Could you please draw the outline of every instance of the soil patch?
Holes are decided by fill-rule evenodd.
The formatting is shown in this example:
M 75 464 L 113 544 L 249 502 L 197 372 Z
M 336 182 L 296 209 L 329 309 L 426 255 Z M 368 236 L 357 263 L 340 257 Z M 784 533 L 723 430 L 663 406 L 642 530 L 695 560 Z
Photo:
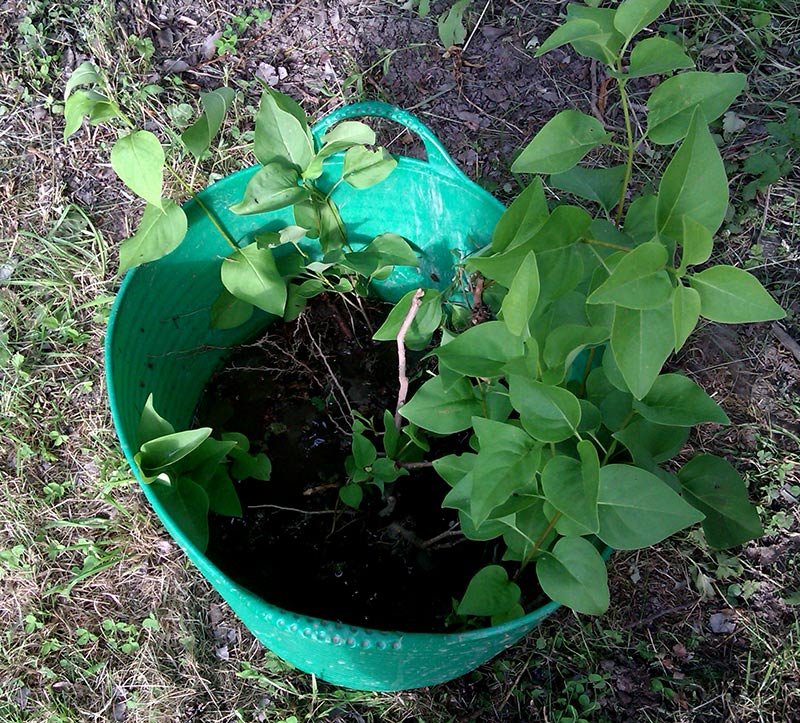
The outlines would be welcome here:
M 457 512 L 440 508 L 448 487 L 432 468 L 415 469 L 387 486 L 383 496 L 375 485 L 367 485 L 358 511 L 341 504 L 337 490 L 348 481 L 343 462 L 350 451 L 351 410 L 376 421 L 379 430 L 385 408 L 393 409 L 397 386 L 395 344 L 370 341 L 371 329 L 377 328 L 389 307 L 375 302 L 362 310 L 343 304 L 341 297 L 322 295 L 296 322 L 273 325 L 260 340 L 237 350 L 211 380 L 199 408 L 197 423 L 248 435 L 254 451 L 266 451 L 273 464 L 271 481 L 241 480 L 236 483 L 244 511 L 243 518 L 213 516 L 208 556 L 233 578 L 269 602 L 301 614 L 379 629 L 397 629 L 409 632 L 443 630 L 455 598 L 461 598 L 474 572 L 502 555 L 499 542 L 480 543 L 467 540 L 459 533 Z M 458 440 L 432 440 L 431 458 L 469 449 L 466 432 Z M 412 374 L 421 377 L 427 364 L 419 353 L 410 359 Z

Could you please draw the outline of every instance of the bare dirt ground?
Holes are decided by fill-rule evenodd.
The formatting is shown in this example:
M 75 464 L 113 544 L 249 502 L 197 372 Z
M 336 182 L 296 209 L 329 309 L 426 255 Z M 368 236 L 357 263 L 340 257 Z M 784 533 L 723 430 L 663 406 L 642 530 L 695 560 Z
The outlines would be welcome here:
M 728 428 L 703 428 L 689 440 L 692 448 L 725 455 L 744 473 L 768 534 L 734 557 L 695 549 L 682 538 L 641 553 L 617 553 L 611 561 L 612 608 L 599 620 L 559 613 L 512 650 L 454 683 L 402 694 L 367 694 L 335 689 L 288 668 L 260 646 L 235 619 L 151 515 L 116 446 L 105 400 L 102 364 L 103 325 L 116 287 L 115 250 L 141 209 L 106 164 L 113 130 L 84 126 L 68 146 L 63 143 L 63 83 L 80 61 L 91 59 L 112 79 L 121 100 L 148 129 L 190 122 L 199 92 L 227 83 L 242 93 L 217 159 L 194 170 L 198 186 L 252 162 L 246 148 L 260 89 L 256 76 L 298 100 L 316 118 L 345 103 L 376 98 L 408 108 L 432 128 L 467 174 L 506 201 L 521 188 L 508 169 L 516 151 L 558 110 L 574 106 L 619 126 L 617 99 L 598 66 L 563 49 L 534 60 L 535 48 L 553 29 L 566 3 L 475 0 L 465 16 L 468 35 L 463 48 L 446 52 L 437 38 L 435 16 L 450 4 L 436 1 L 430 17 L 382 0 L 299 0 L 295 2 L 119 2 L 80 0 L 70 3 L 0 1 L 0 619 L 0 721 L 436 721 L 800 721 L 800 511 L 800 321 L 797 171 L 747 201 L 734 202 L 719 251 L 725 262 L 749 267 L 790 313 L 782 324 L 734 328 L 708 324 L 671 363 L 693 376 L 722 404 L 735 424 Z M 733 110 L 746 127 L 720 136 L 735 194 L 751 179 L 741 170 L 748 153 L 766 138 L 765 121 L 781 119 L 800 96 L 797 68 L 800 33 L 793 3 L 732 3 L 728 10 L 685 0 L 670 10 L 669 26 L 702 68 L 748 72 L 750 88 Z M 393 153 L 417 153 L 414 138 L 398 129 L 391 137 Z M 766 31 L 754 27 L 754 13 L 767 6 L 773 13 Z M 660 162 L 647 148 L 637 160 L 645 171 Z

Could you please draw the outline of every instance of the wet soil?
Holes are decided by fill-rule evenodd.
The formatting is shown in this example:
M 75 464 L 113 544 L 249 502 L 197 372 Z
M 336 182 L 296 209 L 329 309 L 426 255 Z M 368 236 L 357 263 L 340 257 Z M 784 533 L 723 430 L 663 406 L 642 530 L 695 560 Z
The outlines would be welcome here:
M 344 304 L 341 298 L 326 295 L 318 298 L 297 322 L 272 325 L 261 339 L 235 351 L 209 383 L 198 411 L 198 423 L 247 435 L 254 451 L 266 451 L 273 465 L 269 482 L 250 479 L 236 482 L 244 513 L 242 519 L 213 515 L 208 556 L 234 579 L 273 604 L 301 614 L 374 628 L 412 632 L 443 630 L 454 599 L 460 599 L 475 571 L 502 555 L 501 544 L 467 541 L 457 530 L 457 514 L 440 506 L 449 488 L 432 468 L 415 469 L 386 487 L 383 496 L 375 485 L 366 485 L 364 499 L 357 511 L 340 503 L 338 490 L 347 480 L 343 462 L 350 450 L 350 416 L 347 406 L 380 425 L 385 408 L 393 410 L 397 392 L 396 345 L 371 341 L 369 327 L 377 328 L 390 306 L 371 303 L 365 316 Z M 432 440 L 431 458 L 467 449 L 467 433 L 457 440 Z M 409 360 L 418 377 L 426 364 L 419 354 Z

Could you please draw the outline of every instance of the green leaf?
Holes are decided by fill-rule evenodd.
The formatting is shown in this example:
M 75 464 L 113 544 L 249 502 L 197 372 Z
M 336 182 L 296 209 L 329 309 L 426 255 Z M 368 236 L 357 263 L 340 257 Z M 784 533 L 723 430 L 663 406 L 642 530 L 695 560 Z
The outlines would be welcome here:
M 346 254 L 340 264 L 366 277 L 371 277 L 392 269 L 395 265 L 400 266 L 419 267 L 419 259 L 409 244 L 403 237 L 393 233 L 385 233 L 378 236 L 361 251 Z
M 267 91 L 263 94 L 256 120 L 254 139 L 254 152 L 257 159 L 265 166 L 274 163 L 293 168 L 301 174 L 310 163 L 313 155 L 313 140 L 305 122 L 305 116 L 294 101 L 276 91 Z
M 360 505 L 363 498 L 363 488 L 358 484 L 347 484 L 339 489 L 339 497 L 343 503 L 352 508 L 357 509 Z
M 133 236 L 123 241 L 120 246 L 119 253 L 120 264 L 119 273 L 121 274 L 133 267 L 162 258 L 177 248 L 185 237 L 188 227 L 187 218 L 182 208 L 169 199 L 161 199 L 161 206 L 146 205 L 142 218 Z
M 225 432 L 220 435 L 223 442 L 233 442 L 236 444 L 236 448 L 232 450 L 234 456 L 235 455 L 248 452 L 250 448 L 250 442 L 246 435 L 238 432 Z
M 237 214 L 251 214 L 277 210 L 295 204 L 308 198 L 308 191 L 299 184 L 299 176 L 296 170 L 281 163 L 271 163 L 258 170 L 248 182 L 242 200 L 238 203 L 230 206 L 230 210 Z
M 682 374 L 663 374 L 656 379 L 648 393 L 639 401 L 634 401 L 634 409 L 646 419 L 659 424 L 689 427 L 706 422 L 712 422 L 720 424 L 730 424 L 729 418 L 701 387 Z
M 382 439 L 382 443 L 384 451 L 388 458 L 394 460 L 400 452 L 400 434 L 395 423 L 394 416 L 389 410 L 385 410 L 383 416 L 384 433 Z
M 721 157 L 700 111 L 693 116 L 686 138 L 667 167 L 660 182 L 656 212 L 657 232 L 671 240 L 678 240 L 684 237 L 684 217 L 689 217 L 713 234 L 722 224 L 728 205 L 728 194 L 727 179 Z
M 344 150 L 348 147 L 359 144 L 364 145 L 374 145 L 376 141 L 376 137 L 375 133 L 369 126 L 362 122 L 358 121 L 346 120 L 335 125 L 324 134 L 321 139 L 323 146 L 329 148 L 334 147 L 338 150 Z
M 560 442 L 572 436 L 575 432 L 580 421 L 581 408 L 578 399 L 570 392 L 564 388 L 543 384 L 518 375 L 509 375 L 509 385 L 512 406 L 519 412 L 523 427 L 531 436 L 543 442 Z
M 502 376 L 504 365 L 513 358 L 523 354 L 523 344 L 521 339 L 511 333 L 502 321 L 489 321 L 470 328 L 433 352 L 438 357 L 439 362 L 451 370 L 465 375 L 488 378 Z
M 694 506 L 707 516 L 702 525 L 708 544 L 717 549 L 723 549 L 745 543 L 762 535 L 763 531 L 757 512 L 748 500 L 745 483 L 734 467 L 724 459 L 712 455 L 702 454 L 696 456 L 679 471 L 678 477 L 683 489 L 683 496 Z
M 153 401 L 153 394 L 151 393 L 146 400 L 137 429 L 137 443 L 139 447 L 152 440 L 161 437 L 174 433 L 174 428 L 171 423 L 159 415 L 154 406 Z
M 601 208 L 608 212 L 615 207 L 619 200 L 626 168 L 623 164 L 606 168 L 589 168 L 577 166 L 565 172 L 551 175 L 549 185 L 554 188 L 565 191 L 579 197 L 599 204 Z
M 242 480 L 250 478 L 268 482 L 271 476 L 272 466 L 270 459 L 263 453 L 252 455 L 240 448 L 234 448 L 230 453 L 234 460 L 231 470 L 231 474 L 236 478 Z
M 675 290 L 672 302 L 673 321 L 675 336 L 675 349 L 679 351 L 695 328 L 700 315 L 701 303 L 699 294 L 693 289 L 679 284 Z
M 491 616 L 490 622 L 492 626 L 497 626 L 507 622 L 509 622 L 525 615 L 525 609 L 519 604 L 517 604 L 505 612 Z
M 667 258 L 667 250 L 662 244 L 655 242 L 648 242 L 637 247 L 625 254 L 616 266 L 608 279 L 595 290 L 586 301 L 590 304 L 606 304 L 611 303 L 628 308 L 639 309 L 653 309 L 663 306 L 672 296 L 673 288 L 670 278 L 665 269 Z
M 545 554 L 537 561 L 536 568 L 537 577 L 542 588 L 546 595 L 556 602 L 563 604 L 577 612 L 596 615 L 603 614 L 607 609 L 610 601 L 605 563 L 596 548 L 588 541 L 581 537 L 569 537 L 558 540 L 550 553 Z
M 572 205 L 559 205 L 533 236 L 529 246 L 538 252 L 564 249 L 577 243 L 586 233 L 592 221 L 591 216 L 582 208 Z M 543 264 L 539 264 L 542 271 Z
M 510 247 L 518 246 L 529 240 L 548 218 L 549 212 L 541 178 L 537 176 L 533 180 L 511 204 L 499 219 L 494 230 L 490 247 L 495 252 L 501 252 Z
M 320 244 L 324 254 L 341 249 L 347 238 L 345 227 L 337 206 L 331 198 L 321 200 L 313 198 L 312 201 L 314 210 L 317 216 L 317 225 L 319 229 L 319 236 Z
M 624 233 L 631 237 L 637 245 L 652 240 L 657 233 L 656 220 L 657 197 L 651 193 L 635 198 L 630 205 L 626 214 L 623 227 Z
M 584 276 L 584 266 L 582 256 L 582 250 L 576 243 L 566 247 L 536 253 L 540 274 L 540 300 L 554 300 L 566 296 L 576 288 Z
M 165 160 L 163 148 L 155 135 L 148 131 L 139 130 L 122 137 L 113 145 L 110 158 L 112 167 L 121 180 L 135 193 L 157 208 L 162 208 L 162 199 L 163 171 Z
M 487 384 L 482 384 L 475 391 L 479 399 L 483 399 L 486 409 L 484 416 L 492 420 L 503 422 L 507 420 L 512 411 L 508 389 L 501 381 L 494 381 Z
M 422 428 L 440 434 L 450 434 L 465 430 L 472 426 L 472 417 L 481 413 L 481 405 L 475 396 L 472 384 L 464 378 L 446 388 L 441 377 L 437 376 L 424 383 L 409 401 L 400 408 L 400 415 Z
M 89 120 L 92 125 L 97 125 L 103 122 L 122 116 L 119 108 L 116 103 L 106 100 L 101 100 L 94 104 L 89 112 Z
M 148 441 L 140 446 L 140 466 L 145 473 L 162 470 L 180 460 L 189 454 L 211 435 L 211 428 L 205 427 L 198 429 L 172 433 Z
M 174 487 L 165 489 L 159 498 L 168 516 L 187 538 L 199 551 L 204 552 L 208 546 L 209 534 L 208 518 L 209 502 L 208 494 L 202 487 L 185 477 L 179 477 Z
M 595 118 L 574 110 L 566 110 L 559 113 L 545 124 L 512 165 L 512 173 L 546 173 L 551 174 L 563 172 L 571 168 L 581 160 L 589 151 L 606 142 L 608 135 L 599 121 Z
M 571 3 L 567 7 L 567 17 L 594 21 L 601 27 L 601 34 L 593 38 L 575 40 L 572 44 L 575 51 L 584 56 L 596 59 L 605 64 L 614 66 L 619 57 L 620 49 L 625 39 L 614 27 L 616 9 L 606 8 L 588 7 L 584 5 Z
M 231 451 L 237 446 L 235 441 L 220 441 L 210 437 L 202 442 L 199 446 L 175 465 L 175 471 L 181 475 L 189 475 L 193 481 L 204 486 L 207 492 L 211 489 L 208 484 L 220 469 L 227 475 L 227 470 L 221 468 L 221 464 L 226 461 Z
M 521 561 L 529 555 L 535 544 L 539 542 L 540 551 L 546 549 L 552 542 L 556 534 L 550 520 L 544 513 L 544 501 L 540 498 L 528 498 L 530 504 L 509 517 L 503 517 L 498 520 L 508 527 L 503 533 L 503 539 L 515 559 Z M 495 520 L 488 520 L 489 524 Z
M 345 154 L 342 177 L 348 184 L 357 189 L 366 189 L 378 183 L 386 178 L 396 166 L 397 162 L 385 148 L 379 148 L 373 151 L 361 146 L 353 146 Z
M 713 234 L 704 226 L 689 216 L 684 216 L 682 220 L 683 224 L 683 233 L 678 239 L 683 248 L 680 272 L 684 272 L 687 266 L 702 264 L 710 258 L 713 248 Z
M 675 70 L 694 67 L 694 63 L 678 44 L 671 40 L 659 37 L 651 37 L 642 40 L 636 44 L 630 54 L 628 74 L 629 78 L 635 78 L 669 73 Z
M 622 429 L 614 433 L 613 437 L 619 441 L 628 449 L 636 464 L 649 470 L 653 465 L 669 460 L 681 451 L 689 435 L 689 428 L 685 427 L 666 426 L 654 423 L 640 417 L 636 417 Z
M 260 249 L 256 244 L 249 244 L 223 260 L 221 271 L 222 283 L 229 292 L 238 298 L 276 316 L 283 316 L 287 295 L 286 283 L 279 273 L 271 249 Z
M 653 92 L 648 100 L 647 135 L 654 143 L 667 145 L 676 142 L 685 136 L 690 127 L 693 116 L 700 110 L 704 119 L 704 125 L 720 117 L 744 88 L 746 84 L 746 76 L 739 73 L 720 73 L 689 71 L 663 81 Z
M 583 462 L 565 455 L 557 455 L 549 460 L 542 471 L 541 479 L 543 492 L 548 503 L 582 528 L 582 534 L 596 533 L 599 527 L 597 506 L 598 498 L 599 472 L 600 468 L 596 450 L 591 457 L 590 446 L 593 451 L 595 445 L 585 440 L 581 443 L 585 457 Z
M 594 346 L 607 340 L 609 336 L 609 329 L 601 327 L 595 327 L 573 324 L 564 324 L 555 328 L 547 337 L 545 344 L 543 358 L 547 367 L 557 372 L 548 382 L 559 383 L 563 380 L 567 370 L 581 351 L 589 346 Z
M 473 470 L 478 455 L 469 453 L 459 455 L 453 454 L 433 460 L 433 466 L 436 471 L 449 486 L 454 487 L 469 473 Z
M 73 89 L 81 85 L 93 84 L 102 82 L 102 79 L 95 67 L 90 61 L 85 61 L 73 70 L 65 85 L 64 99 L 67 99 Z
M 674 347 L 674 331 L 672 317 L 672 302 L 655 309 L 640 310 L 616 307 L 610 341 L 614 359 L 631 393 L 639 400 L 646 395 L 659 373 L 664 363 Z
M 106 96 L 92 90 L 80 89 L 69 96 L 65 103 L 64 108 L 65 125 L 64 132 L 64 142 L 81 127 L 84 116 L 91 113 L 98 103 L 108 102 Z
M 501 306 L 502 319 L 508 329 L 514 336 L 529 336 L 528 324 L 536 306 L 539 295 L 539 276 L 535 253 L 530 251 L 523 261 L 514 277 Z
M 699 294 L 701 306 L 700 312 L 702 316 L 710 320 L 725 323 L 746 323 L 780 319 L 785 316 L 784 310 L 778 305 L 755 277 L 747 271 L 731 266 L 720 265 L 705 270 L 690 277 L 691 287 Z
M 612 464 L 603 467 L 600 471 L 599 513 L 600 525 L 598 537 L 611 547 L 622 550 L 638 549 L 656 544 L 680 530 L 703 520 L 704 515 L 684 500 L 665 483 L 653 474 L 642 469 L 628 465 Z
M 375 132 L 367 125 L 358 121 L 344 121 L 339 123 L 325 133 L 322 137 L 323 146 L 314 157 L 302 175 L 304 179 L 316 179 L 322 174 L 323 162 L 326 158 L 338 152 L 346 150 L 355 145 L 374 145 L 376 141 Z
M 386 457 L 381 457 L 376 459 L 372 466 L 371 473 L 374 482 L 386 484 L 393 482 L 402 476 L 409 476 L 409 470 L 397 467 L 394 461 Z
M 362 434 L 354 433 L 352 436 L 352 449 L 355 465 L 359 468 L 364 469 L 372 465 L 377 458 L 377 451 L 374 445 Z
M 567 20 L 556 29 L 540 46 L 537 50 L 534 57 L 538 57 L 558 47 L 578 41 L 583 40 L 592 40 L 602 36 L 602 30 L 598 23 L 591 20 L 581 19 L 576 18 Z
M 207 151 L 213 139 L 219 130 L 226 112 L 234 98 L 234 91 L 226 86 L 207 93 L 201 93 L 200 98 L 204 111 L 195 123 L 188 127 L 180 136 L 183 145 L 198 159 Z
M 463 23 L 463 15 L 472 0 L 457 0 L 449 9 L 441 14 L 437 23 L 439 37 L 446 51 L 452 46 L 462 44 L 466 38 L 466 30 Z
M 205 487 L 209 502 L 209 509 L 218 514 L 233 517 L 242 517 L 243 512 L 240 501 L 233 482 L 225 469 L 220 466 Z
M 471 474 L 471 491 L 469 499 L 469 514 L 475 525 L 480 526 L 496 508 L 507 503 L 512 494 L 533 482 L 540 465 L 541 447 L 524 431 L 515 425 L 495 421 L 475 416 L 472 421 L 479 443 L 480 449 Z
M 614 20 L 615 27 L 628 41 L 640 31 L 657 19 L 666 9 L 670 4 L 672 0 L 623 0 L 617 8 Z
M 509 580 L 507 571 L 499 565 L 490 565 L 481 569 L 473 576 L 457 609 L 458 615 L 492 616 L 502 614 L 518 606 L 521 594 L 519 586 Z
M 434 289 L 425 289 L 416 314 L 406 334 L 405 341 L 406 347 L 412 350 L 419 351 L 427 347 L 433 334 L 441 324 L 443 315 L 441 293 Z M 410 310 L 415 291 L 410 291 L 397 302 L 382 325 L 371 338 L 381 341 L 392 341 L 396 339 L 402 325 Z
M 497 281 L 501 286 L 510 287 L 513 280 L 522 263 L 530 252 L 529 243 L 525 246 L 516 247 L 498 254 L 490 256 L 471 256 L 467 261 L 468 268 L 476 270 L 482 274 L 486 279 Z
M 602 363 L 603 373 L 610 384 L 618 390 L 628 393 L 629 389 L 624 377 L 617 363 L 613 353 L 606 351 L 603 355 Z
M 234 296 L 227 289 L 223 288 L 212 306 L 210 310 L 210 326 L 214 329 L 229 329 L 237 327 L 244 323 L 252 316 L 253 310 L 253 305 Z

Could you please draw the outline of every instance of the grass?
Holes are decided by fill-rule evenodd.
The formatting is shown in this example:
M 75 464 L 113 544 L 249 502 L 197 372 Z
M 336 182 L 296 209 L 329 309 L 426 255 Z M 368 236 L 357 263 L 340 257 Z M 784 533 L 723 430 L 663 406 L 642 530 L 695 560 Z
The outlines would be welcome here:
M 690 441 L 694 448 L 725 454 L 743 470 L 768 532 L 764 538 L 745 547 L 739 559 L 696 549 L 687 535 L 641 553 L 616 553 L 611 568 L 614 602 L 608 614 L 596 620 L 560 612 L 513 649 L 456 682 L 419 691 L 383 695 L 337 689 L 291 669 L 259 645 L 191 566 L 150 513 L 117 447 L 106 404 L 102 367 L 104 325 L 116 287 L 115 248 L 138 209 L 102 162 L 107 131 L 95 128 L 64 147 L 59 114 L 64 64 L 91 55 L 114 79 L 121 102 L 146 121 L 179 116 L 197 95 L 186 83 L 163 79 L 159 94 L 138 92 L 153 69 L 146 24 L 140 22 L 136 41 L 123 32 L 111 0 L 81 0 L 70 6 L 32 2 L 8 21 L 12 31 L 1 39 L 0 118 L 0 470 L 0 652 L 0 720 L 11 723 L 93 721 L 417 721 L 431 723 L 478 721 L 800 721 L 800 525 L 797 502 L 800 491 L 800 366 L 767 324 L 731 332 L 709 326 L 695 337 L 677 362 L 721 398 L 736 424 L 727 430 L 703 430 Z M 673 16 L 687 43 L 707 67 L 729 64 L 751 73 L 748 95 L 735 111 L 746 125 L 726 138 L 734 190 L 749 182 L 743 163 L 769 137 L 764 121 L 781 120 L 800 96 L 796 59 L 781 53 L 796 46 L 800 31 L 790 3 L 749 0 L 725 3 L 681 2 Z M 794 172 L 732 211 L 723 258 L 755 270 L 790 312 L 783 328 L 798 339 L 798 178 Z M 238 131 L 216 164 L 184 169 L 200 183 L 233 170 L 250 136 L 245 112 L 228 120 Z M 256 50 L 237 37 L 240 62 L 231 80 L 252 100 L 257 90 L 243 70 Z M 211 83 L 228 78 L 224 61 L 205 66 Z M 770 25 L 756 28 L 754 12 L 771 12 Z M 254 22 L 243 32 L 250 40 L 262 29 Z M 340 67 L 340 84 L 353 69 Z

